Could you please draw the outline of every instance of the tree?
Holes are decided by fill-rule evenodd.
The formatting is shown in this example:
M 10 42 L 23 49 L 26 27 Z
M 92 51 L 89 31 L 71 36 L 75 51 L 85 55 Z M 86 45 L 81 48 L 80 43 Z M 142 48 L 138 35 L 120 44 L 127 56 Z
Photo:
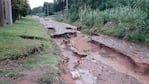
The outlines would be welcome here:
M 46 16 L 51 15 L 54 13 L 52 12 L 57 12 L 65 9 L 66 7 L 66 0 L 54 0 L 54 3 L 52 3 L 44 2 L 44 3 L 42 7 L 37 7 L 33 9 L 32 10 L 32 14 L 35 14 L 33 15 L 38 14 L 41 13 L 39 14 L 44 13 L 45 15 Z M 43 8 L 43 11 L 41 11 L 41 8 Z
M 66 8 L 66 0 L 54 0 L 54 8 L 55 12 L 63 10 Z
M 48 2 L 44 2 L 43 8 L 44 10 L 45 16 L 48 16 L 49 14 L 49 3 Z
M 37 7 L 36 7 L 31 10 L 31 14 L 34 15 L 35 15 L 43 13 L 43 7 L 41 6 Z
M 24 0 L 21 4 L 22 6 L 20 7 L 22 7 L 20 11 L 21 16 L 22 16 L 24 17 L 30 13 L 30 5 L 29 5 L 27 0 Z
M 0 0 L 0 26 L 3 26 L 4 24 L 4 12 L 3 7 L 4 9 L 3 4 L 3 0 Z
M 30 10 L 31 10 L 27 0 L 12 0 L 12 12 L 13 22 L 15 22 L 18 18 L 19 20 L 22 16 L 25 17 L 28 13 L 29 15 Z

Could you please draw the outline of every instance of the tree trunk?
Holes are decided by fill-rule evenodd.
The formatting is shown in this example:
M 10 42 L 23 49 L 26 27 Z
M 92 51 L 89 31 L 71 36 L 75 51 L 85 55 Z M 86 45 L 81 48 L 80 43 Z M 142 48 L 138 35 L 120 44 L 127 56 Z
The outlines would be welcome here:
M 12 24 L 12 13 L 11 0 L 5 0 L 5 15 L 6 23 L 8 24 Z
M 3 0 L 0 0 L 0 26 L 3 26 L 4 24 L 4 11 Z

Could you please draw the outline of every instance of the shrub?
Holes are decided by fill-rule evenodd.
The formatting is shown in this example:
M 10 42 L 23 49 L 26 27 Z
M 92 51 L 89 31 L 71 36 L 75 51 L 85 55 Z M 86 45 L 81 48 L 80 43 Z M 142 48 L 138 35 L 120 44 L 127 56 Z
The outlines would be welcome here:
M 53 83 L 55 80 L 55 78 L 51 76 L 50 77 L 48 76 L 44 76 L 42 77 L 41 77 L 38 79 L 41 84 L 53 84 Z
M 89 8 L 86 7 L 82 9 L 81 10 L 79 14 L 81 22 L 87 25 L 88 26 L 93 26 L 96 22 L 97 24 L 100 23 L 104 23 L 104 21 L 111 21 L 117 23 L 130 23 L 136 25 L 137 23 L 141 23 L 142 22 L 147 18 L 148 14 L 140 9 L 133 9 L 129 7 L 120 7 L 108 9 L 104 11 L 94 10 L 93 10 Z
M 132 39 L 136 40 L 140 42 L 144 42 L 145 41 L 145 37 L 141 30 L 139 29 L 137 29 L 132 35 Z
M 122 22 L 123 24 L 123 22 L 128 23 L 134 23 L 132 24 L 136 23 L 140 23 L 144 21 L 147 17 L 148 14 L 145 12 L 139 9 L 133 9 L 129 7 L 118 7 L 116 8 L 108 9 L 99 13 L 100 17 L 104 17 L 102 19 L 110 20 L 117 23 L 118 21 L 118 23 Z
M 78 18 L 79 20 L 79 16 L 78 13 L 74 12 L 73 12 L 69 14 L 69 18 L 71 22 L 75 22 Z
M 96 19 L 98 15 L 98 11 L 96 10 L 91 10 L 90 8 L 84 7 L 86 8 L 81 9 L 80 14 L 79 14 L 81 22 L 88 26 L 93 26 L 95 23 Z
M 122 29 L 120 29 L 116 32 L 116 36 L 121 39 L 123 39 L 126 35 L 127 32 L 126 29 L 120 28 Z
M 144 21 L 141 25 L 140 23 L 138 26 L 138 28 L 142 30 L 141 31 L 145 34 L 148 34 L 149 32 L 149 20 Z

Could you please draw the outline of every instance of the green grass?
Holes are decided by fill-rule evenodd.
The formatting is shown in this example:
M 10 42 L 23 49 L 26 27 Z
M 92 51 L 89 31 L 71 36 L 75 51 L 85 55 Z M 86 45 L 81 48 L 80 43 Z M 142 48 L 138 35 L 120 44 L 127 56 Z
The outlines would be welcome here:
M 32 18 L 33 17 L 27 16 L 29 17 L 23 18 L 15 23 L 16 24 L 11 25 L 3 26 L 5 27 L 0 27 L 0 58 L 5 57 L 20 55 L 21 53 L 25 52 L 34 47 L 37 47 L 42 44 L 44 45 L 44 50 L 39 53 L 34 54 L 29 56 L 26 58 L 19 61 L 19 64 L 23 66 L 21 67 L 17 67 L 20 68 L 33 70 L 37 68 L 37 69 L 42 67 L 42 69 L 48 69 L 49 71 L 47 75 L 52 74 L 53 77 L 56 77 L 58 70 L 55 66 L 58 62 L 57 57 L 58 56 L 53 53 L 59 53 L 59 50 L 58 50 L 56 45 L 50 37 L 45 28 L 37 21 Z M 7 75 L 11 77 L 20 75 L 21 74 L 17 73 L 17 69 L 16 71 L 14 70 L 13 66 L 8 68 L 13 68 L 13 69 L 5 69 L 7 68 L 0 69 L 0 76 L 5 76 Z M 24 35 L 28 36 L 39 37 L 46 39 L 44 40 L 34 40 L 24 39 L 20 38 L 20 35 Z M 6 82 L 4 82 L 0 82 L 0 84 L 10 84 Z
M 0 77 L 3 76 L 12 77 L 10 78 L 14 77 L 17 77 L 21 75 L 21 74 L 16 71 L 9 69 L 0 69 Z
M 22 53 L 27 51 L 28 49 L 39 46 L 39 45 L 44 44 L 44 51 L 43 51 L 39 53 L 34 56 L 35 55 L 30 56 L 24 60 L 21 61 L 21 63 L 24 67 L 28 68 L 32 68 L 34 65 L 35 64 L 39 63 L 40 64 L 48 64 L 53 65 L 57 63 L 57 59 L 55 55 L 52 54 L 56 51 L 55 45 L 48 34 L 47 33 L 45 29 L 39 22 L 35 20 L 31 17 L 28 16 L 28 17 L 22 19 L 16 22 L 15 24 L 3 27 L 0 28 L 0 58 L 3 57 L 5 57 L 19 55 Z M 45 39 L 47 39 L 42 41 L 40 40 L 33 40 L 23 39 L 19 37 L 21 35 L 33 36 L 40 37 Z
M 43 76 L 38 79 L 39 83 L 44 84 L 53 84 L 51 83 L 55 82 L 56 79 L 54 77 L 50 76 Z
M 57 56 L 53 54 L 56 50 L 56 49 L 52 41 L 48 42 L 45 49 L 43 50 L 45 51 L 38 54 L 35 56 L 30 56 L 24 60 L 21 61 L 21 65 L 22 64 L 24 68 L 31 69 L 32 69 L 35 64 L 39 64 L 43 66 L 46 66 L 51 67 L 52 66 L 53 68 L 56 63 L 57 65 L 57 57 L 56 59 Z
M 0 81 L 0 84 L 12 84 L 8 81 Z
M 26 17 L 28 18 L 22 18 L 22 19 L 17 21 L 16 23 L 12 25 L 8 25 L 3 27 L 0 27 L 0 57 L 4 57 L 13 56 L 19 55 L 27 50 L 27 49 L 32 48 L 36 46 L 38 46 L 45 43 L 44 41 L 30 40 L 23 39 L 18 36 L 22 35 L 33 36 L 44 38 L 48 40 L 49 38 L 48 34 L 47 34 L 43 28 L 43 26 L 39 24 L 40 23 L 36 21 L 30 17 Z

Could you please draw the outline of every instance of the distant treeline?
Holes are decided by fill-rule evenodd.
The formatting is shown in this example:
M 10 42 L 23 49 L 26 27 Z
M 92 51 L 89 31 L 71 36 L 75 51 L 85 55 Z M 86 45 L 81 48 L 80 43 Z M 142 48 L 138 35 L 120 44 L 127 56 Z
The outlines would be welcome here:
M 46 16 L 51 15 L 55 12 L 57 12 L 65 9 L 66 5 L 66 0 L 54 0 L 54 3 L 52 3 L 44 2 L 43 6 L 37 7 L 33 9 L 32 10 L 32 14 L 35 15 L 45 15 Z

